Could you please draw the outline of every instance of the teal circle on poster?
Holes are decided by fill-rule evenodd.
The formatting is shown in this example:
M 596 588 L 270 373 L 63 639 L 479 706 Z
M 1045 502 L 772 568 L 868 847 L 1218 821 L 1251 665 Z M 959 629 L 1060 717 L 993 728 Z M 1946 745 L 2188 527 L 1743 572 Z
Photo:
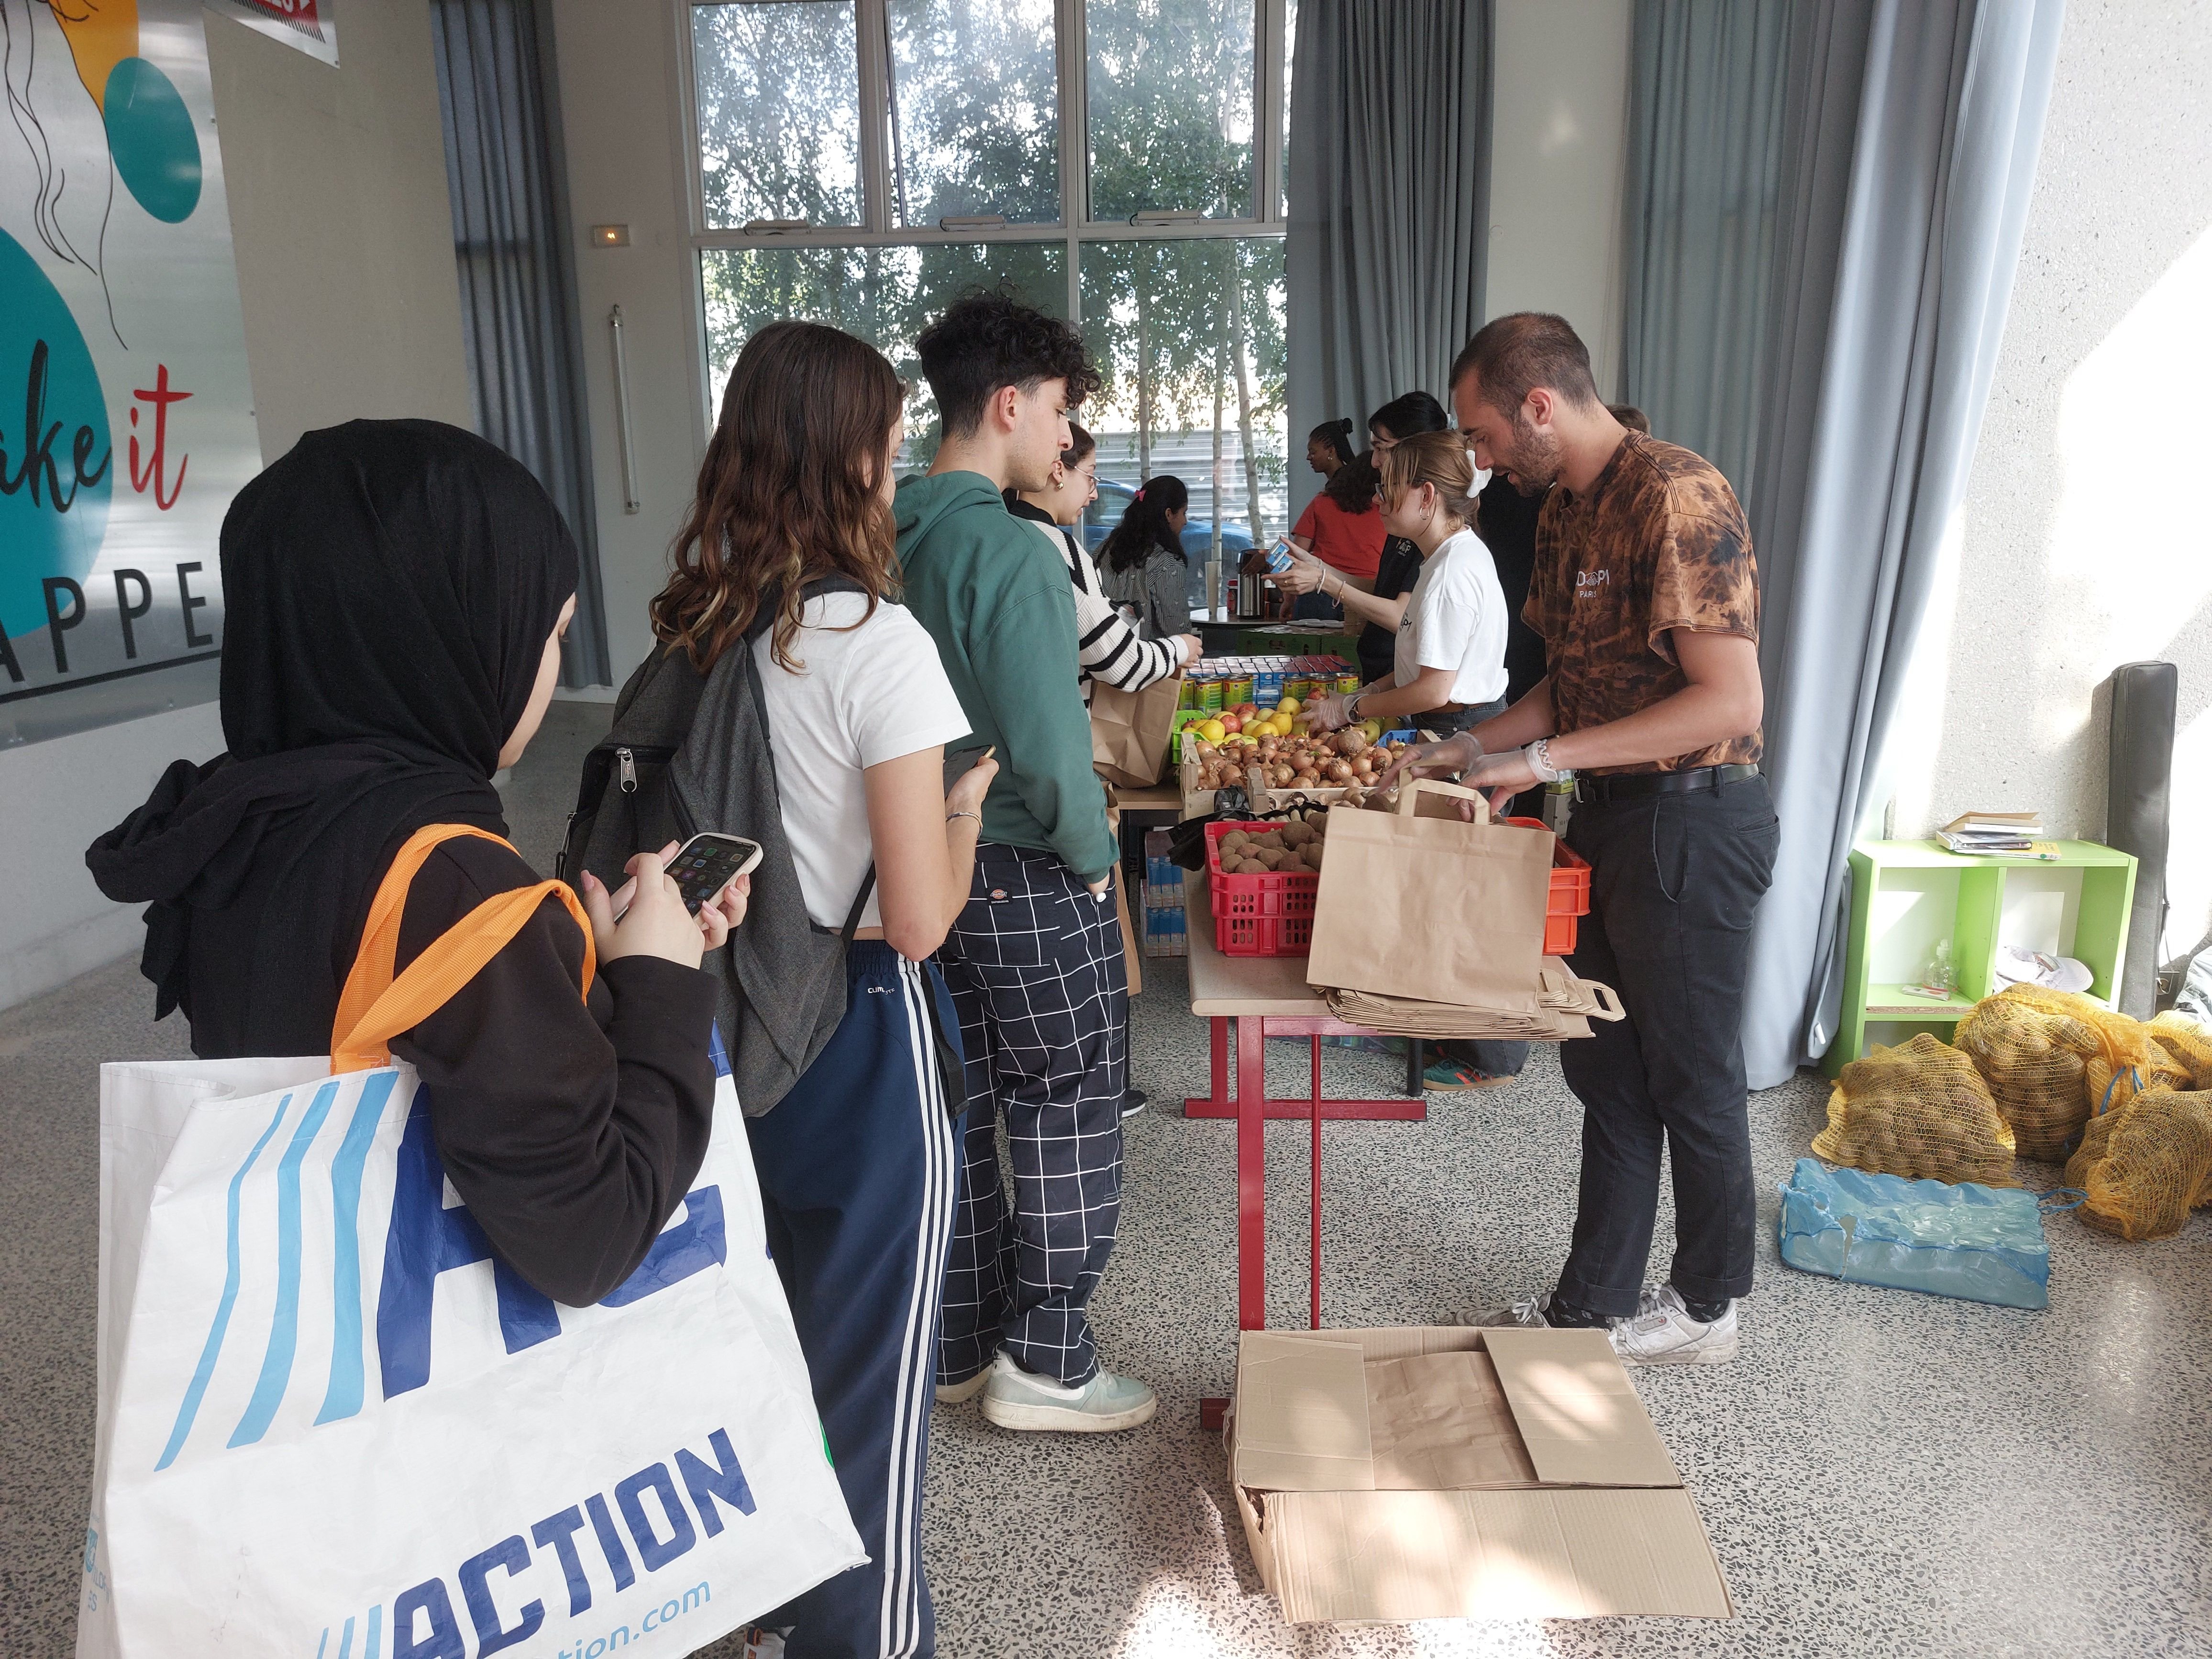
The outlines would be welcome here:
M 151 62 L 135 57 L 118 60 L 107 79 L 104 97 L 104 118 L 109 149 L 118 171 L 134 198 L 155 218 L 167 223 L 182 222 L 198 204 L 203 181 L 201 151 L 191 113 L 169 78 Z
M 92 356 L 67 304 L 30 254 L 3 230 L 0 230 L 0 475 L 9 487 L 0 492 L 0 630 L 15 638 L 44 629 L 46 620 L 45 581 L 55 576 L 83 581 L 98 556 L 109 516 L 114 469 L 104 396 Z M 35 410 L 40 432 L 27 433 L 26 410 Z

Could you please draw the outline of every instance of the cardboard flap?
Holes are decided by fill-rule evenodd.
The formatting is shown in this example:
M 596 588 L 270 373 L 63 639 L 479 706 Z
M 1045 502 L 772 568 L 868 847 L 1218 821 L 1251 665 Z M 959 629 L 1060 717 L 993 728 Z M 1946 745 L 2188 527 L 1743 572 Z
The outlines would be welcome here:
M 1415 1620 L 1450 1617 L 1527 1619 L 1643 1615 L 1726 1618 L 1733 1613 L 1727 1589 L 1688 1494 L 1678 1488 L 1666 1491 L 1553 1490 L 1290 1493 L 1267 1499 L 1277 1594 L 1291 1622 Z
M 1484 1332 L 1485 1342 L 1539 1479 L 1548 1484 L 1622 1487 L 1680 1486 L 1681 1479 L 1602 1330 L 1527 1330 L 1500 1328 Z
M 1297 1492 L 1367 1491 L 1374 1486 L 1364 1358 L 1360 1345 L 1254 1330 L 1241 1336 L 1238 1361 L 1234 1477 L 1238 1485 L 1272 1491 Z

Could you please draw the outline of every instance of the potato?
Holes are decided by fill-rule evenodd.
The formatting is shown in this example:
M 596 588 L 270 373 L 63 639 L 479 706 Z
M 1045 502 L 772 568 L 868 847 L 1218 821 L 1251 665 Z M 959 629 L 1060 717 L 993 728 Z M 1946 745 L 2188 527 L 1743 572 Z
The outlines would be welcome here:
M 1308 842 L 1301 850 L 1301 856 L 1305 863 L 1316 872 L 1321 871 L 1324 852 L 1324 843 L 1318 840 Z
M 1218 844 L 1220 849 L 1224 855 L 1232 850 L 1240 849 L 1249 843 L 1252 838 L 1248 832 L 1240 830 L 1231 831 L 1221 838 Z

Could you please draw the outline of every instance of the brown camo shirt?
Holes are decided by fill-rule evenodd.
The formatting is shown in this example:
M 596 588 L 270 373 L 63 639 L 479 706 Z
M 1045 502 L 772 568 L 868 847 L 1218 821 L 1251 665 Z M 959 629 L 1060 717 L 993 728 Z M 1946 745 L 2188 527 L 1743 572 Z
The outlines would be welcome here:
M 1545 638 L 1556 730 L 1560 736 L 1627 717 L 1680 690 L 1688 684 L 1673 653 L 1668 630 L 1679 628 L 1758 639 L 1759 599 L 1756 564 L 1745 516 L 1732 489 L 1717 468 L 1692 452 L 1632 431 L 1587 491 L 1577 497 L 1561 485 L 1552 489 L 1537 523 L 1535 564 L 1522 617 Z M 1595 769 L 1602 772 L 1656 772 L 1759 761 L 1762 737 L 1756 732 L 1670 759 Z

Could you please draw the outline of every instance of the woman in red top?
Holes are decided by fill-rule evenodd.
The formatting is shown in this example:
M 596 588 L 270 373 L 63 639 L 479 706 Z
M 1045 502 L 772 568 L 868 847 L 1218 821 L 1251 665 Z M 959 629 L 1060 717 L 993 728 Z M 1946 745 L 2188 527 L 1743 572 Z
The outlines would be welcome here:
M 1377 477 L 1370 459 L 1360 457 L 1338 465 L 1295 525 L 1290 538 L 1293 544 L 1342 574 L 1362 589 L 1372 586 L 1386 536 L 1375 495 Z

